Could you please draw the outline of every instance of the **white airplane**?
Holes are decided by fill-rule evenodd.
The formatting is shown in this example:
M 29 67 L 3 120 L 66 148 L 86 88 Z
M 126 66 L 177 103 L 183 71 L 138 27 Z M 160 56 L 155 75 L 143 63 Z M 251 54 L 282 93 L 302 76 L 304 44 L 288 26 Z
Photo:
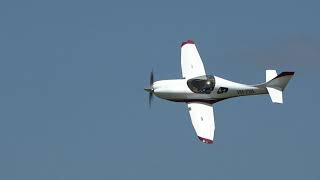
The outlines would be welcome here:
M 149 93 L 149 105 L 151 105 L 153 94 L 160 98 L 171 101 L 178 102 L 183 102 L 187 103 L 189 113 L 190 113 L 192 123 L 199 140 L 204 143 L 213 144 L 215 126 L 213 110 L 213 104 L 219 101 L 234 97 L 256 95 L 265 94 L 269 94 L 273 103 L 283 103 L 283 91 L 295 72 L 282 72 L 278 76 L 276 70 L 266 70 L 266 82 L 254 85 L 247 85 L 234 82 L 215 76 L 207 75 L 205 71 L 204 66 L 201 59 L 194 42 L 191 40 L 187 40 L 181 44 L 181 57 L 182 79 L 164 80 L 154 82 L 153 72 L 151 72 L 150 81 L 150 86 L 144 89 Z

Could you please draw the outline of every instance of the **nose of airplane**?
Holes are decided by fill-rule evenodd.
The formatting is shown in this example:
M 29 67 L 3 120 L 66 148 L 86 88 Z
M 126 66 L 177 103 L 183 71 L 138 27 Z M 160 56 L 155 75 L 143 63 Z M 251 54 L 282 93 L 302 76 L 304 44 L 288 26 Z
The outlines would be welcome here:
M 167 88 L 160 86 L 155 86 L 153 90 L 154 94 L 158 96 L 159 95 L 163 93 L 167 93 Z
M 154 82 L 152 86 L 154 90 L 157 89 L 162 86 L 161 83 L 161 81 L 158 81 Z

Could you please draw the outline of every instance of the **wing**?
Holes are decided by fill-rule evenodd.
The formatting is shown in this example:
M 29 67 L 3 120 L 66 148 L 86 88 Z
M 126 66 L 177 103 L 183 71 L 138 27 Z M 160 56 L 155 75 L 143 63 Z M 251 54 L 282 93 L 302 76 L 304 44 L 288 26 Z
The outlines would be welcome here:
M 188 108 L 191 118 L 192 123 L 195 130 L 199 139 L 203 142 L 208 144 L 212 144 L 213 142 L 215 126 L 214 120 L 213 109 L 212 105 L 199 102 L 191 102 L 193 103 L 188 103 Z
M 206 75 L 205 71 L 201 58 L 193 41 L 192 40 L 188 40 L 184 42 L 183 42 L 181 46 L 181 62 L 182 74 L 183 78 L 189 79 L 195 77 L 199 76 Z

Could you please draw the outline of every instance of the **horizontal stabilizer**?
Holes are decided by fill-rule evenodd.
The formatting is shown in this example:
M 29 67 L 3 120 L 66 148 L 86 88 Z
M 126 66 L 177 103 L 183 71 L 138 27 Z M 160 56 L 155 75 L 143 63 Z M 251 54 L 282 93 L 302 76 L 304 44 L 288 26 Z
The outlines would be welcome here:
M 267 87 L 267 89 L 273 103 L 277 103 L 282 104 L 283 102 L 283 97 L 282 93 L 283 94 L 281 90 L 277 89 L 278 88 Z

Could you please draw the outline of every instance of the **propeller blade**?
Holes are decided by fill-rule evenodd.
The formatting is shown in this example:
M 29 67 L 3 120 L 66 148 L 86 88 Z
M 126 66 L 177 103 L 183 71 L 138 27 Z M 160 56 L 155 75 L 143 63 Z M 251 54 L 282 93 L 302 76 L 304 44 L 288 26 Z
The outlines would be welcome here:
M 152 87 L 154 80 L 153 70 L 152 69 L 150 76 L 150 87 Z
M 151 104 L 153 99 L 153 90 L 154 92 L 153 88 L 154 78 L 153 69 L 150 74 L 150 78 L 149 87 L 144 89 L 149 92 L 149 108 L 151 108 Z
M 151 108 L 151 104 L 153 99 L 153 92 L 150 92 L 149 95 L 149 108 Z

